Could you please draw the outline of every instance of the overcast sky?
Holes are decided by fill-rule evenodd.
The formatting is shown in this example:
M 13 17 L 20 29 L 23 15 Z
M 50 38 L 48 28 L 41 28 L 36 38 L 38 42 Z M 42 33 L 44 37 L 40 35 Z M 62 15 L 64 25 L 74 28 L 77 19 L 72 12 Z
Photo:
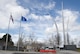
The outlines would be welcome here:
M 19 30 L 21 15 L 22 15 L 28 19 L 28 21 L 26 22 L 22 22 L 21 25 L 21 33 L 22 31 L 25 35 L 26 36 L 27 36 L 32 33 L 34 33 L 34 35 L 39 39 L 37 40 L 42 42 L 45 38 L 46 40 L 47 36 L 51 36 L 53 33 L 55 36 L 56 32 L 56 29 L 53 19 L 56 21 L 59 29 L 59 31 L 61 34 L 61 36 L 63 36 L 62 33 L 63 30 L 62 23 L 61 11 L 62 12 L 61 6 L 61 2 L 63 1 L 64 5 L 63 14 L 64 12 L 63 16 L 64 14 L 65 29 L 67 32 L 67 22 L 68 24 L 68 30 L 69 34 L 73 39 L 75 38 L 79 39 L 80 35 L 80 17 L 79 19 L 80 15 L 80 9 L 79 4 L 80 6 L 80 2 L 79 0 L 0 0 L 0 34 L 1 38 L 5 33 L 7 33 L 8 26 L 10 15 L 12 12 L 12 16 L 14 20 L 14 25 L 10 20 L 10 25 L 9 32 L 12 36 L 13 41 L 16 42 L 19 36 Z

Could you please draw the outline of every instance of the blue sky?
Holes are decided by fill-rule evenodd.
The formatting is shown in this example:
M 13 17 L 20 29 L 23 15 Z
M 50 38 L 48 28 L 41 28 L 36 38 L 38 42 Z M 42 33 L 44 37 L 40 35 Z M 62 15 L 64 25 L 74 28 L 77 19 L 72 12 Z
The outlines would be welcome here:
M 20 23 L 19 22 L 22 14 L 27 19 L 29 20 L 26 22 L 22 22 L 21 25 L 21 32 L 23 32 L 24 33 L 26 37 L 33 33 L 34 33 L 34 34 L 38 39 L 38 41 L 42 42 L 53 34 L 55 35 L 56 34 L 56 30 L 55 25 L 53 19 L 56 21 L 59 29 L 59 31 L 62 37 L 63 37 L 62 32 L 63 31 L 62 26 L 62 22 L 61 13 L 62 11 L 61 6 L 61 2 L 63 1 L 64 5 L 63 14 L 64 12 L 63 16 L 64 14 L 65 27 L 66 33 L 67 31 L 67 23 L 69 18 L 69 20 L 68 31 L 70 35 L 72 38 L 73 39 L 79 39 L 80 35 L 80 17 L 79 19 L 80 15 L 80 7 L 79 9 L 80 1 L 78 0 L 6 0 L 7 1 L 3 0 L 0 0 L 0 18 L 1 16 L 0 21 L 0 34 L 1 38 L 3 34 L 4 35 L 7 31 L 8 23 L 10 16 L 10 14 L 11 12 L 14 20 L 14 25 L 11 21 L 10 23 L 10 27 L 9 32 L 12 36 L 13 41 L 16 42 L 19 36 L 18 37 L 19 32 L 19 28 L 20 24 L 19 26 Z

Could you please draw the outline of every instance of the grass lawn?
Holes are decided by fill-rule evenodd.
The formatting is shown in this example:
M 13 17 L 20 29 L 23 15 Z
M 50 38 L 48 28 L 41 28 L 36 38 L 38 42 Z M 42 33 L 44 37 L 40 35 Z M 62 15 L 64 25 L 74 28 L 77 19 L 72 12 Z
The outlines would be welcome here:
M 80 48 L 78 48 L 77 51 L 80 52 Z

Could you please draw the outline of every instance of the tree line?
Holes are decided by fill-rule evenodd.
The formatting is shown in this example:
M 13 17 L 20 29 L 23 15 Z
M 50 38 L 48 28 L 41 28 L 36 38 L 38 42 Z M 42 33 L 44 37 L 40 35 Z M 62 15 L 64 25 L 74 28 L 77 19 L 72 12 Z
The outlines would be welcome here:
M 37 39 L 38 39 L 34 34 L 30 34 L 29 37 L 28 35 L 26 39 L 26 37 L 23 33 L 15 44 L 14 42 L 13 42 L 10 34 L 5 34 L 4 36 L 3 34 L 3 36 L 0 40 L 4 42 L 6 42 L 6 39 L 7 35 L 8 35 L 8 44 L 9 46 L 13 46 L 16 45 L 17 47 L 19 42 L 19 47 L 21 47 L 27 50 L 27 47 L 30 46 L 33 50 L 38 51 L 40 48 L 41 50 L 41 47 L 46 45 L 46 44 L 47 42 L 50 46 L 51 45 L 55 47 L 59 47 L 62 43 L 61 35 L 60 34 L 56 35 L 52 35 L 48 38 L 47 39 L 46 41 L 45 39 L 43 43 L 38 42 Z M 74 45 L 74 41 L 72 41 L 68 43 L 72 45 L 73 43 Z M 80 42 L 79 41 L 78 46 L 80 46 Z M 45 41 L 46 43 L 44 43 Z M 69 38 L 69 35 L 68 36 Z M 68 41 L 69 41 L 69 40 L 68 39 Z

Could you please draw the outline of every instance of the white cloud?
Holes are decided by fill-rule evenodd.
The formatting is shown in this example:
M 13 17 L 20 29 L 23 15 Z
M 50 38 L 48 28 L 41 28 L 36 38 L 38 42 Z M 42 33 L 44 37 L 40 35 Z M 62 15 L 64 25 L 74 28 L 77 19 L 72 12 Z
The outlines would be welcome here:
M 32 28 L 28 27 L 32 25 L 33 27 L 32 23 L 31 25 L 27 24 L 22 24 L 22 26 L 24 30 L 24 31 L 31 32 L 32 30 Z
M 40 33 L 37 35 L 42 34 L 43 34 L 44 37 L 45 33 L 44 35 L 44 31 L 48 34 L 49 33 L 50 34 L 54 32 L 55 34 L 56 32 L 56 28 L 54 23 L 52 26 L 52 16 L 50 15 L 38 15 L 33 13 L 29 13 L 29 9 L 26 8 L 26 9 L 23 7 L 17 4 L 17 1 L 16 3 L 17 0 L 0 0 L 0 18 L 1 16 L 0 21 L 0 29 L 7 29 L 8 25 L 8 23 L 10 16 L 11 11 L 12 13 L 12 15 L 15 21 L 14 20 L 14 24 L 12 23 L 10 23 L 10 28 L 12 29 L 19 28 L 20 24 L 19 21 L 21 17 L 21 15 L 22 15 L 28 18 L 31 18 L 33 21 L 31 21 L 31 22 L 26 24 L 22 23 L 22 27 L 24 27 L 21 29 L 24 29 L 25 33 L 28 32 L 26 33 L 30 32 L 28 33 L 35 31 L 33 32 Z M 78 11 L 74 11 L 66 9 L 65 8 L 64 13 L 65 25 L 65 29 L 67 29 L 67 22 L 69 17 L 69 31 L 76 31 L 74 30 L 79 31 L 80 30 L 80 26 L 76 20 L 78 19 L 80 13 Z M 50 10 L 54 8 L 55 6 L 55 2 L 48 2 L 48 4 L 47 4 L 43 2 L 39 3 L 40 2 L 35 2 L 32 0 L 34 2 L 31 2 L 31 0 L 25 0 L 30 7 L 30 8 L 34 9 L 38 9 L 38 11 L 45 10 Z M 59 29 L 59 32 L 62 32 L 63 30 L 62 24 L 61 11 L 56 11 L 57 15 L 58 14 L 55 18 L 56 21 Z M 12 36 L 14 42 L 17 41 L 18 37 L 18 34 L 14 34 L 14 36 Z M 41 40 L 43 39 L 41 39 L 37 40 L 43 42 Z M 27 14 L 30 14 L 28 17 Z M 29 5 L 30 3 L 31 5 L 32 6 Z M 35 22 L 32 22 L 34 21 L 35 19 Z M 2 34 L 1 35 L 2 37 Z
M 38 40 L 37 41 L 41 43 L 44 43 L 45 40 L 42 38 L 38 38 Z
M 78 19 L 80 13 L 78 11 L 74 11 L 66 9 L 64 10 L 63 11 L 64 15 L 64 19 L 65 29 L 67 32 L 66 28 L 67 30 L 67 22 L 68 24 L 68 30 L 71 31 L 75 31 L 76 29 L 76 31 L 80 30 L 80 26 L 76 20 Z M 59 31 L 60 32 L 61 32 L 63 31 L 62 22 L 61 14 L 62 16 L 61 11 L 57 11 L 57 13 L 60 15 L 56 16 L 56 19 L 54 20 L 56 20 Z M 54 27 L 50 27 L 46 28 L 46 31 L 52 33 L 50 32 L 55 32 L 56 29 L 54 25 L 52 26 Z M 68 21 L 69 18 L 69 23 Z
M 44 15 L 42 16 L 34 14 L 32 14 L 28 17 L 36 20 L 41 20 L 42 21 L 47 20 L 51 20 L 52 18 L 52 16 L 48 15 Z
M 31 13 L 30 18 L 38 19 L 40 17 L 34 14 L 32 14 Z
M 50 1 L 48 5 L 46 5 L 43 3 L 42 2 L 39 8 L 41 9 L 45 8 L 44 9 L 50 10 L 54 8 L 55 6 L 55 2 L 53 2 L 51 3 Z
M 0 38 L 4 37 L 2 36 L 6 34 L 4 33 L 0 33 Z
M 6 29 L 8 26 L 9 19 L 10 17 L 10 13 L 12 13 L 14 20 L 20 20 L 21 14 L 25 16 L 25 15 L 29 13 L 29 10 L 28 9 L 24 9 L 23 7 L 18 5 L 16 1 L 17 0 L 5 0 L 7 1 L 3 0 L 0 0 L 0 18 L 1 16 L 0 21 L 0 29 Z M 16 27 L 18 24 L 17 25 L 15 24 L 10 26 L 12 27 L 10 28 Z M 17 23 L 17 22 L 16 21 L 16 23 Z
M 19 38 L 19 34 L 12 34 L 11 39 L 12 37 L 12 41 L 16 44 Z
M 22 0 L 27 3 L 31 9 L 35 9 L 35 8 L 39 10 L 44 10 L 42 9 L 49 10 L 50 10 L 54 8 L 55 6 L 55 2 L 50 0 L 48 2 L 48 0 L 45 2 L 46 1 L 41 2 L 43 1 L 33 0 L 35 1 L 31 0 Z M 32 1 L 33 1 L 33 2 L 32 3 Z

